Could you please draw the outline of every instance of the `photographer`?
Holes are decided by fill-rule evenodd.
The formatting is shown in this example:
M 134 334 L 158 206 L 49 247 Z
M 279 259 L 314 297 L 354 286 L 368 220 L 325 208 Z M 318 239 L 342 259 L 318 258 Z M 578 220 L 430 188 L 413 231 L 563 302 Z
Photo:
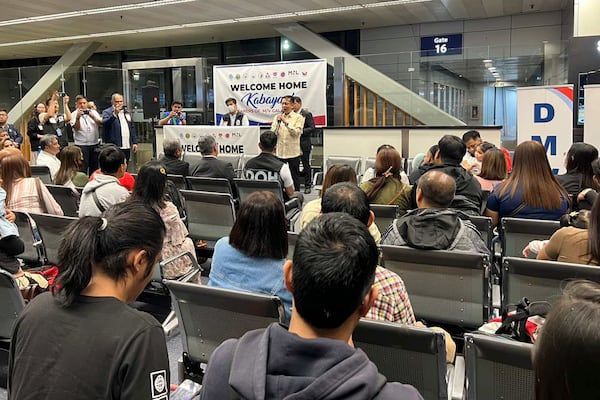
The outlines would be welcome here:
M 68 145 L 68 140 L 66 126 L 67 122 L 71 119 L 72 115 L 69 108 L 69 97 L 66 93 L 55 90 L 52 93 L 50 98 L 46 102 L 46 112 L 39 113 L 39 119 L 41 126 L 42 124 L 44 134 L 56 135 L 61 149 Z M 64 113 L 60 115 L 59 97 L 63 98 Z
M 83 96 L 79 94 L 76 98 L 76 110 L 72 113 L 72 117 L 70 123 L 73 128 L 73 132 L 75 145 L 81 149 L 83 156 L 83 161 L 82 170 L 87 176 L 98 168 L 98 156 L 97 151 L 99 134 L 98 131 L 98 126 L 102 124 L 102 119 L 98 112 L 88 108 L 88 100 Z
M 159 120 L 158 124 L 161 126 L 166 125 L 186 125 L 186 116 L 185 112 L 182 112 L 182 103 L 178 101 L 173 101 L 171 107 L 171 112 L 163 112 L 164 119 Z

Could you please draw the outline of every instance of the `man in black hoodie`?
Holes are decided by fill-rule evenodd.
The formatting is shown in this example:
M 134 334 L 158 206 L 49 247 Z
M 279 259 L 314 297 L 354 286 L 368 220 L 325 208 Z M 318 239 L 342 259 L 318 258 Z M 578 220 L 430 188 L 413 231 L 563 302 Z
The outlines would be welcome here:
M 247 400 L 262 399 L 289 399 L 293 398 L 330 400 L 337 399 L 387 399 L 416 400 L 422 398 L 413 387 L 397 383 L 388 383 L 363 351 L 350 345 L 352 333 L 361 317 L 367 314 L 377 296 L 377 290 L 373 286 L 378 256 L 377 247 L 365 224 L 345 213 L 328 213 L 312 220 L 300 234 L 296 244 L 293 261 L 287 261 L 284 267 L 284 280 L 294 299 L 289 330 L 278 324 L 272 324 L 268 328 L 248 332 L 239 339 L 230 339 L 216 349 L 208 364 L 200 399 L 242 398 Z
M 436 164 L 424 166 L 418 170 L 418 175 L 414 177 L 415 184 L 418 183 L 418 179 L 425 173 L 432 170 L 439 170 L 454 178 L 456 185 L 456 192 L 450 208 L 456 209 L 470 215 L 480 215 L 482 199 L 482 194 L 481 187 L 478 181 L 460 165 L 466 151 L 466 147 L 461 138 L 451 135 L 445 135 L 438 141 L 440 164 Z M 413 209 L 417 207 L 415 195 L 417 191 L 413 190 L 412 192 L 411 205 Z

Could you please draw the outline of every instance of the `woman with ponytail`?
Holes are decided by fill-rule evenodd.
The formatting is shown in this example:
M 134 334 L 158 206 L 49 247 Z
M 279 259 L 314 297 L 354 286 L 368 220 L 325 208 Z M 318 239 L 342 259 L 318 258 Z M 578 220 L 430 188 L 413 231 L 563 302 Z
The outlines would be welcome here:
M 100 217 L 84 217 L 72 223 L 65 232 L 59 250 L 59 273 L 54 291 L 37 296 L 26 308 L 16 323 L 10 349 L 8 390 L 10 399 L 26 399 L 42 397 L 46 399 L 109 399 L 168 398 L 169 382 L 169 366 L 164 333 L 160 324 L 152 316 L 138 311 L 126 305 L 135 300 L 150 280 L 154 266 L 159 260 L 165 232 L 165 227 L 158 213 L 140 202 L 126 202 L 112 207 Z
M 412 186 L 402 183 L 400 175 L 402 171 L 401 164 L 401 157 L 398 151 L 392 148 L 385 148 L 378 152 L 375 163 L 375 177 L 366 182 L 361 183 L 361 187 L 366 194 L 371 204 L 398 205 L 400 214 L 404 214 L 410 207 L 410 198 L 412 190 Z

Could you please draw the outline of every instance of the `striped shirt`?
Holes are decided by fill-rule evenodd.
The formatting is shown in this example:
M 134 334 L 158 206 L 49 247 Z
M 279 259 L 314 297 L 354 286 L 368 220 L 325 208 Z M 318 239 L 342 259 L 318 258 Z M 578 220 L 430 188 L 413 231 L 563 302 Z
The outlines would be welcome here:
M 37 178 L 30 177 L 16 180 L 13 184 L 11 192 L 11 196 L 6 205 L 8 209 L 15 211 L 19 211 L 31 213 L 45 213 L 63 216 L 64 214 L 62 209 L 48 190 L 44 184 L 40 181 L 39 186 L 40 192 L 42 199 L 38 194 L 38 184 L 36 184 Z

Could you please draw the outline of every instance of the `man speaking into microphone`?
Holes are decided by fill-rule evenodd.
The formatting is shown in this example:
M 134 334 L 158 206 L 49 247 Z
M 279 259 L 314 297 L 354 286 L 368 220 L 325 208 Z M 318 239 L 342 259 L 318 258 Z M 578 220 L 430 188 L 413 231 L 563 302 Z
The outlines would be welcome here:
M 275 132 L 277 136 L 276 156 L 284 162 L 288 163 L 294 184 L 295 191 L 300 191 L 300 173 L 299 169 L 301 156 L 300 139 L 304 124 L 304 117 L 294 112 L 292 108 L 293 100 L 293 96 L 282 96 L 281 104 L 282 112 L 274 117 L 271 127 L 271 131 Z
M 105 143 L 112 143 L 119 147 L 125 155 L 126 161 L 130 160 L 131 151 L 137 153 L 138 144 L 135 125 L 132 116 L 129 112 L 124 104 L 122 95 L 118 93 L 114 93 L 111 98 L 111 102 L 112 106 L 104 110 L 102 114 L 102 118 L 104 137 Z

